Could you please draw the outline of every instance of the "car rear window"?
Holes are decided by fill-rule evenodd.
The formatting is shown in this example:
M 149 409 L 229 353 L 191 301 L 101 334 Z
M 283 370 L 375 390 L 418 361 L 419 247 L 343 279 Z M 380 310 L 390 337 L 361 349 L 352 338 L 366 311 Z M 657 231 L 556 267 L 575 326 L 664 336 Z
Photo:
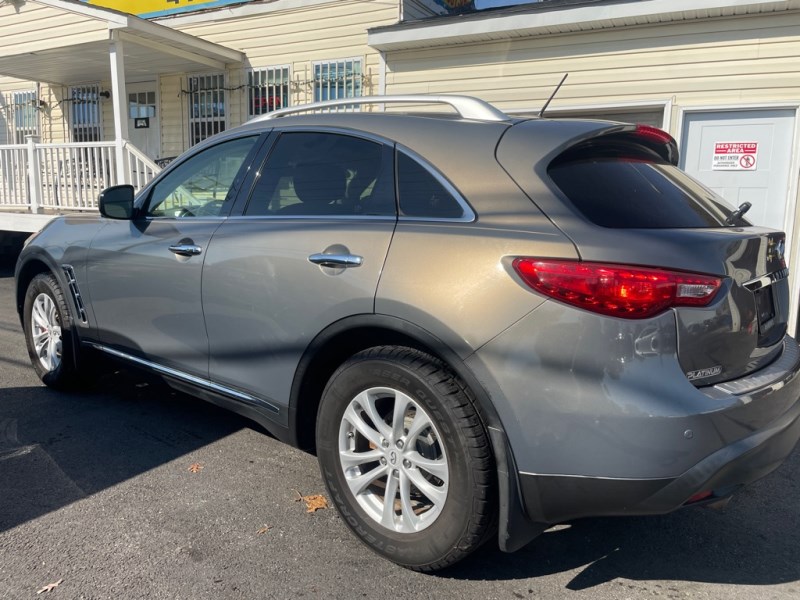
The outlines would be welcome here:
M 611 228 L 698 228 L 731 226 L 726 220 L 734 210 L 725 201 L 673 165 L 644 158 L 617 156 L 591 158 L 583 156 L 568 160 L 557 160 L 547 169 L 550 177 L 580 214 L 596 225 Z M 737 226 L 748 225 L 742 218 L 732 223 Z

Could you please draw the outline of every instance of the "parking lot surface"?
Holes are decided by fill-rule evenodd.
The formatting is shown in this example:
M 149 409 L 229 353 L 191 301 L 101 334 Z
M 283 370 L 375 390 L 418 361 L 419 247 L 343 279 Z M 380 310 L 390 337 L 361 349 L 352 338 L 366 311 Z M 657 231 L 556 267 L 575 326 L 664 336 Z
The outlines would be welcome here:
M 418 598 L 457 599 L 574 598 L 611 599 L 645 598 L 800 599 L 800 451 L 777 471 L 739 494 L 723 512 L 695 508 L 657 517 L 583 520 L 552 529 L 515 554 L 503 554 L 490 545 L 450 570 L 432 576 L 411 572 L 380 559 L 353 537 L 332 508 L 308 512 L 299 495 L 325 494 L 314 456 L 279 443 L 250 422 L 196 399 L 174 392 L 158 381 L 129 370 L 111 371 L 84 393 L 59 393 L 43 387 L 30 367 L 19 322 L 13 306 L 12 268 L 0 266 L 0 598 L 123 599 L 312 598 Z M 37 596 L 36 592 L 58 581 L 59 585 Z

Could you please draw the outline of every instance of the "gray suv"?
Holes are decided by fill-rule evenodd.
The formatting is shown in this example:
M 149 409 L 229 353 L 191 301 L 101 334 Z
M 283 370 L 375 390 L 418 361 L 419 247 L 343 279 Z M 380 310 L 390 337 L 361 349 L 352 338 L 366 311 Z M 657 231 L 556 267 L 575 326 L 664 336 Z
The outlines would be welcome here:
M 734 208 L 679 170 L 676 143 L 656 128 L 600 121 L 513 118 L 474 98 L 409 96 L 354 99 L 280 110 L 204 141 L 174 162 L 135 197 L 130 185 L 103 191 L 99 214 L 57 218 L 27 244 L 16 267 L 17 304 L 34 368 L 46 385 L 65 388 L 85 378 L 97 352 L 151 370 L 181 389 L 250 417 L 285 442 L 316 451 L 330 498 L 356 536 L 381 555 L 411 569 L 430 571 L 451 565 L 494 536 L 503 551 L 517 550 L 553 523 L 587 516 L 665 513 L 687 505 L 722 502 L 743 486 L 771 472 L 789 455 L 800 436 L 800 352 L 787 331 L 789 299 L 784 233 L 753 226 Z M 456 114 L 398 112 L 395 103 L 449 104 Z M 369 103 L 387 105 L 385 113 L 351 110 Z M 316 111 L 346 104 L 349 112 Z

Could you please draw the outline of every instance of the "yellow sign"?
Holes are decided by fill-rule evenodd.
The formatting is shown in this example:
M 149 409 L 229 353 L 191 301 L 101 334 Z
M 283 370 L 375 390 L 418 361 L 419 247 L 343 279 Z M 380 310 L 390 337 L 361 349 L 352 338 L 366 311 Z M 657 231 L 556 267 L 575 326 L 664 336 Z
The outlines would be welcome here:
M 249 0 L 81 0 L 91 5 L 107 8 L 147 18 L 207 9 L 233 4 L 240 4 Z

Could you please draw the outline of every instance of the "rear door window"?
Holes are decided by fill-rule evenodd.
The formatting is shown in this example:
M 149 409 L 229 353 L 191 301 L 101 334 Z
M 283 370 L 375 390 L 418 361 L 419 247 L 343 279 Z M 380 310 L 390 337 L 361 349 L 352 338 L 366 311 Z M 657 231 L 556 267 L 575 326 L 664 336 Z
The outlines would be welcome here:
M 596 225 L 611 228 L 698 228 L 731 226 L 726 221 L 733 209 L 721 198 L 673 165 L 652 160 L 648 157 L 624 156 L 589 157 L 584 155 L 564 160 L 556 160 L 548 169 L 549 176 L 579 213 Z M 742 218 L 732 223 L 739 226 L 748 225 Z

